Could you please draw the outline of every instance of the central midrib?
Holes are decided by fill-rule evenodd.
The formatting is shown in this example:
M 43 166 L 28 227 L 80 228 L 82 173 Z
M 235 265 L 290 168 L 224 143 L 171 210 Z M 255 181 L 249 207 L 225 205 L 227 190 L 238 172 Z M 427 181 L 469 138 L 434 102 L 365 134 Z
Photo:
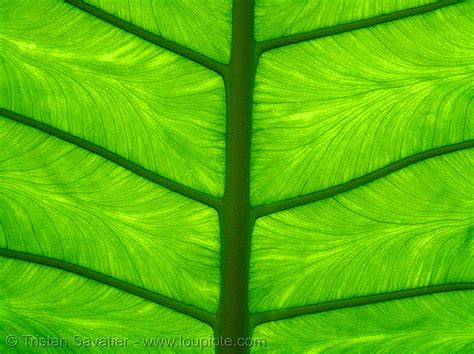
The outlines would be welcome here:
M 250 151 L 252 100 L 255 75 L 258 58 L 253 31 L 253 0 L 234 0 L 233 9 L 232 40 L 231 58 L 226 77 L 227 115 L 227 142 L 225 191 L 220 215 L 221 233 L 221 295 L 215 332 L 217 338 L 231 338 L 234 346 L 219 346 L 218 351 L 224 353 L 245 352 L 249 349 L 235 346 L 239 338 L 250 338 L 248 295 L 250 242 L 253 225 L 251 213 L 249 180 L 250 176 Z

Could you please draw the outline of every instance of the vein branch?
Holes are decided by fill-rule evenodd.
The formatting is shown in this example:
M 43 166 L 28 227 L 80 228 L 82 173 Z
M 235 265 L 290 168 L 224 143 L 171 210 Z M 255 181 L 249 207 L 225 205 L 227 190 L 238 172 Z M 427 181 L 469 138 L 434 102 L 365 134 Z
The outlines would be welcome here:
M 20 123 L 30 126 L 50 135 L 73 144 L 90 152 L 98 155 L 117 165 L 118 165 L 152 182 L 189 198 L 195 200 L 219 210 L 221 202 L 220 199 L 211 196 L 178 183 L 144 168 L 108 150 L 83 139 L 38 121 L 8 110 L 0 108 L 0 115 Z
M 142 288 L 112 277 L 75 264 L 48 257 L 4 249 L 0 249 L 0 256 L 34 263 L 60 269 L 90 279 L 126 292 L 181 313 L 192 317 L 208 324 L 213 327 L 215 323 L 215 314 L 206 311 Z
M 151 43 L 159 46 L 195 62 L 204 66 L 218 73 L 224 77 L 227 70 L 227 65 L 205 56 L 192 50 L 158 35 L 154 34 L 115 16 L 94 6 L 87 3 L 82 0 L 64 0 L 65 2 L 86 12 L 112 25 L 137 36 Z
M 263 41 L 258 43 L 258 48 L 260 53 L 269 50 L 280 47 L 305 41 L 333 35 L 368 27 L 412 16 L 429 12 L 461 2 L 463 0 L 446 0 L 417 7 L 377 16 L 371 18 L 353 22 L 326 28 L 318 29 L 311 31 L 287 36 Z
M 368 174 L 339 185 L 323 190 L 297 197 L 260 206 L 255 207 L 253 211 L 254 218 L 258 218 L 269 214 L 295 207 L 304 205 L 340 194 L 359 187 L 397 171 L 415 163 L 434 157 L 474 147 L 474 140 L 462 142 L 433 149 L 416 154 L 403 159 L 377 170 Z
M 403 290 L 372 295 L 357 297 L 329 302 L 292 308 L 280 310 L 256 313 L 252 315 L 251 321 L 253 327 L 266 322 L 275 321 L 290 318 L 297 316 L 313 314 L 352 307 L 373 304 L 388 301 L 397 300 L 438 293 L 457 291 L 474 290 L 474 283 L 449 283 L 451 284 L 436 285 L 413 289 Z

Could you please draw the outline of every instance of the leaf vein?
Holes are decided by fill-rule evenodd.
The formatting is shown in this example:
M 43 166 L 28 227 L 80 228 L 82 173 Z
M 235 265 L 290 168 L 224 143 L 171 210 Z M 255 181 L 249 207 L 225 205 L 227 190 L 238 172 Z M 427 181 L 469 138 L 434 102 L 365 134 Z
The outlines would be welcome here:
M 331 27 L 318 29 L 311 31 L 263 41 L 257 43 L 258 50 L 261 54 L 265 51 L 288 45 L 342 33 L 372 26 L 397 20 L 416 15 L 422 14 L 440 9 L 444 7 L 456 4 L 463 0 L 445 0 L 434 3 L 391 13 L 357 21 Z
M 254 219 L 280 211 L 304 205 L 340 194 L 367 184 L 377 179 L 381 178 L 415 163 L 437 156 L 474 147 L 474 140 L 469 140 L 463 142 L 447 145 L 429 150 L 410 156 L 379 169 L 365 175 L 344 183 L 322 190 L 293 198 L 264 205 L 254 207 L 253 212 Z
M 92 5 L 88 4 L 82 0 L 64 0 L 65 2 L 102 20 L 129 33 L 133 34 L 142 39 L 155 45 L 159 46 L 176 54 L 200 64 L 224 77 L 226 75 L 227 65 L 198 53 L 177 43 L 160 36 L 147 31 L 135 25 L 117 17 Z
M 353 307 L 373 304 L 383 302 L 403 299 L 420 296 L 453 291 L 459 291 L 474 290 L 474 283 L 448 283 L 450 284 L 435 285 L 419 288 L 396 291 L 372 295 L 357 297 L 310 305 L 296 307 L 273 311 L 255 313 L 251 317 L 252 328 L 266 322 L 282 320 L 298 316 L 307 315 L 336 310 Z
M 124 168 L 131 172 L 144 178 L 152 182 L 184 196 L 212 207 L 219 211 L 221 200 L 212 196 L 183 185 L 151 171 L 132 162 L 110 151 L 81 138 L 43 123 L 0 107 L 0 115 L 39 130 L 50 135 L 73 144 L 92 153 L 96 154 L 111 162 Z
M 98 282 L 106 285 L 126 292 L 189 316 L 206 323 L 213 327 L 215 322 L 215 314 L 206 311 L 151 291 L 129 283 L 75 264 L 48 257 L 0 248 L 0 257 L 10 258 L 39 264 L 63 270 Z

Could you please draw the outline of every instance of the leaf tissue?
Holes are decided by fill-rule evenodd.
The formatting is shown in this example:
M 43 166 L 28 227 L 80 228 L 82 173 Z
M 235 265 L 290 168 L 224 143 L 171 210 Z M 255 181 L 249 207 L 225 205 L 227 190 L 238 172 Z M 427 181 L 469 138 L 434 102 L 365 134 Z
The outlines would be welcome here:
M 353 352 L 474 352 L 474 270 L 473 257 L 474 223 L 474 0 L 440 0 L 206 0 L 0 0 L 1 100 L 0 123 L 0 352 L 73 352 L 88 351 L 171 352 L 278 353 Z

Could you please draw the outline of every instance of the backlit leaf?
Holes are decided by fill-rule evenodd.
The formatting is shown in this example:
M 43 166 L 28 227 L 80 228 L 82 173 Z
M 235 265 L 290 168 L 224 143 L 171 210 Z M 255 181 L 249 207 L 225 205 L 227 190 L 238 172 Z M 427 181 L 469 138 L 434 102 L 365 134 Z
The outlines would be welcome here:
M 120 0 L 87 0 L 87 2 L 116 16 L 154 33 L 161 35 L 166 38 L 195 50 L 200 53 L 225 63 L 229 61 L 230 54 L 232 6 L 231 1 L 224 0 L 198 1 L 185 1 L 181 0 L 173 1 L 131 0 L 125 2 Z
M 264 324 L 255 328 L 255 336 L 268 338 L 268 346 L 272 352 L 285 353 L 289 351 L 301 353 L 312 353 L 324 351 L 333 352 L 383 353 L 395 352 L 416 353 L 451 352 L 473 352 L 474 344 L 469 331 L 473 332 L 474 313 L 472 306 L 474 292 L 457 292 L 419 297 L 344 309 Z
M 225 102 L 223 81 L 218 75 L 188 60 L 133 36 L 60 1 L 53 0 L 35 1 L 7 1 L 1 6 L 4 13 L 0 26 L 1 50 L 4 54 L 1 105 L 99 145 L 168 178 L 216 196 L 223 195 Z
M 467 152 L 461 151 L 421 162 L 354 190 L 304 206 L 269 215 L 257 220 L 253 235 L 250 275 L 250 308 L 255 312 L 266 311 L 413 288 L 442 284 L 474 281 L 472 253 L 474 245 L 472 216 L 474 212 L 474 200 L 472 196 L 474 151 Z
M 474 22 L 470 16 L 474 11 L 474 1 L 434 12 L 372 27 L 277 49 L 263 54 L 257 73 L 253 124 L 252 167 L 252 203 L 257 205 L 310 193 L 348 181 L 418 152 L 474 138 L 474 114 L 472 81 L 474 73 Z
M 74 274 L 60 271 L 53 268 L 12 260 L 0 259 L 0 271 L 2 282 L 0 287 L 3 297 L 0 306 L 0 315 L 2 319 L 2 332 L 7 333 L 21 333 L 39 338 L 65 338 L 68 345 L 63 348 L 42 348 L 44 352 L 52 352 L 60 350 L 77 350 L 90 351 L 90 338 L 109 340 L 110 351 L 123 349 L 117 339 L 129 339 L 126 347 L 130 350 L 147 352 L 142 343 L 134 343 L 137 338 L 154 338 L 158 332 L 165 338 L 174 339 L 179 342 L 180 338 L 208 338 L 213 335 L 210 327 L 196 320 L 121 291 L 81 277 Z M 31 338 L 21 338 L 22 344 L 26 341 L 31 342 Z M 206 352 L 212 352 L 207 348 Z
M 258 40 L 266 40 L 338 25 L 404 10 L 428 4 L 438 2 L 435 0 L 354 0 L 350 1 L 338 0 L 255 0 L 255 35 Z
M 156 185 L 99 157 L 58 139 L 19 124 L 0 117 L 0 149 L 2 153 L 2 173 L 0 177 L 0 214 L 6 234 L 1 247 L 54 258 L 83 266 L 182 301 L 212 310 L 217 307 L 219 284 L 219 256 L 218 219 L 214 210 Z M 149 272 L 150 267 L 160 271 Z
M 272 0 L 0 0 L 1 103 L 0 116 L 0 349 L 1 353 L 138 352 L 268 352 L 277 353 L 354 352 L 473 352 L 474 226 L 474 1 L 440 0 Z M 42 340 L 65 338 L 67 346 L 31 344 L 25 336 Z M 127 345 L 99 345 L 111 337 Z M 88 346 L 77 347 L 82 337 L 94 341 Z

